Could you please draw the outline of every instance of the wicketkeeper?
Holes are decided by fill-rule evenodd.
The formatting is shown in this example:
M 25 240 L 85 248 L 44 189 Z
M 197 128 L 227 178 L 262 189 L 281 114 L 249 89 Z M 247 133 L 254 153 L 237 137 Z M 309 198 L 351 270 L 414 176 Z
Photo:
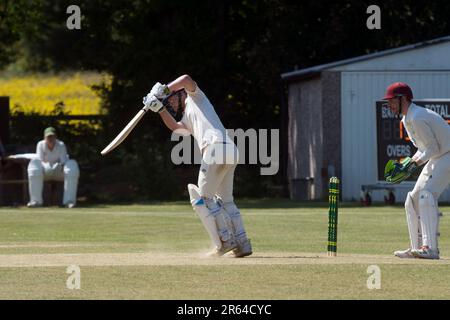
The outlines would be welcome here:
M 144 104 L 146 108 L 159 113 L 166 126 L 174 132 L 184 135 L 193 135 L 203 156 L 198 178 L 198 185 L 189 184 L 188 189 L 194 211 L 198 214 L 215 247 L 211 255 L 221 256 L 232 250 L 235 257 L 243 257 L 252 254 L 252 249 L 250 241 L 247 237 L 240 212 L 234 202 L 233 193 L 233 186 L 234 172 L 238 162 L 238 151 L 234 143 L 229 137 L 214 108 L 206 96 L 189 75 L 183 75 L 167 85 L 156 83 L 149 94 L 144 99 Z M 180 111 L 183 115 L 181 121 L 177 122 L 174 117 Z
M 439 221 L 438 198 L 448 185 L 450 181 L 450 127 L 440 115 L 430 110 L 416 105 L 412 102 L 413 96 L 411 88 L 406 83 L 396 82 L 389 86 L 384 97 L 393 113 L 402 115 L 402 122 L 412 142 L 419 150 L 410 158 L 406 158 L 401 162 L 391 161 L 386 165 L 385 176 L 387 181 L 394 183 L 399 183 L 407 178 L 421 165 L 425 165 L 412 191 L 407 194 L 405 205 L 408 226 L 411 244 L 409 248 L 403 251 L 396 251 L 394 255 L 401 258 L 414 258 L 439 259 L 438 237 Z

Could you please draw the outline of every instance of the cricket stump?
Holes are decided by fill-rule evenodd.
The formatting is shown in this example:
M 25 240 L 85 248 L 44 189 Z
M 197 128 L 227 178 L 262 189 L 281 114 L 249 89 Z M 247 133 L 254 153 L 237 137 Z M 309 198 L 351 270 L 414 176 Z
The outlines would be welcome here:
M 328 232 L 328 256 L 336 257 L 337 253 L 337 237 L 338 215 L 339 193 L 339 179 L 336 177 L 331 177 L 329 181 L 329 209 Z

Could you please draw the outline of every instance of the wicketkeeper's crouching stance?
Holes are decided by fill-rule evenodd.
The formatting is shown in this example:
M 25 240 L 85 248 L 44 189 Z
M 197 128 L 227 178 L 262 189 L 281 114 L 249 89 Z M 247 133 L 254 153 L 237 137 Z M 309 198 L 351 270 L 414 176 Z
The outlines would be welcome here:
M 234 172 L 238 162 L 238 151 L 234 143 L 229 137 L 214 108 L 206 96 L 188 75 L 183 75 L 167 85 L 156 83 L 149 94 L 144 99 L 144 104 L 146 108 L 159 113 L 166 126 L 177 133 L 184 135 L 192 134 L 196 141 L 202 153 L 202 160 L 198 180 L 198 186 L 189 183 L 188 189 L 194 211 L 198 214 L 215 247 L 211 255 L 220 256 L 232 250 L 235 257 L 243 257 L 252 254 L 252 249 L 250 241 L 247 237 L 240 212 L 233 200 L 233 184 Z M 177 122 L 174 117 L 180 111 L 183 115 L 181 121 Z
M 405 204 L 411 246 L 406 250 L 394 252 L 395 256 L 402 258 L 414 258 L 439 259 L 438 237 L 439 229 L 439 214 L 437 200 L 450 182 L 450 127 L 440 115 L 430 110 L 418 106 L 412 103 L 413 94 L 411 89 L 407 84 L 398 82 L 389 86 L 384 99 L 388 101 L 389 107 L 393 113 L 402 115 L 402 121 L 409 137 L 418 150 L 412 158 L 406 158 L 401 162 L 391 161 L 386 165 L 385 174 L 387 182 L 399 183 L 407 178 L 420 166 L 426 163 L 412 191 L 408 193 Z

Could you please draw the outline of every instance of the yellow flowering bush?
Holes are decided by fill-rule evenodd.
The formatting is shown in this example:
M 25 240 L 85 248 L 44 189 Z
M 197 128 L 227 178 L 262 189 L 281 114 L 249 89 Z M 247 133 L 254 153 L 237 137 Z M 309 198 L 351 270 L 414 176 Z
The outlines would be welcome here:
M 90 72 L 78 72 L 56 75 L 37 74 L 26 76 L 0 77 L 0 96 L 9 96 L 12 111 L 18 109 L 26 113 L 34 112 L 43 115 L 48 114 L 54 109 L 56 104 L 62 102 L 64 103 L 64 111 L 70 114 L 75 115 L 100 114 L 100 106 L 101 100 L 91 88 L 92 85 L 99 84 L 103 81 L 110 85 L 111 81 L 111 76 Z

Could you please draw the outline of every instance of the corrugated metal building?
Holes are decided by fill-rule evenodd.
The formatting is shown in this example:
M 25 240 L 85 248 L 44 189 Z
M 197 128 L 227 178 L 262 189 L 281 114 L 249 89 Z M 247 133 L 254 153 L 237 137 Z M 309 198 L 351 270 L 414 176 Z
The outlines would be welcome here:
M 361 185 L 377 183 L 376 151 L 376 131 L 375 102 L 381 98 L 389 84 L 396 81 L 406 82 L 412 87 L 415 98 L 450 98 L 450 36 L 407 46 L 282 74 L 282 80 L 288 86 L 287 112 L 288 132 L 287 177 L 290 195 L 294 199 L 321 199 L 327 195 L 327 181 L 329 176 L 336 175 L 341 177 L 343 200 L 360 200 Z M 404 201 L 407 192 L 411 187 L 411 183 L 402 183 L 396 191 L 397 201 Z M 384 195 L 382 191 L 373 193 L 373 201 L 381 201 Z M 450 201 L 450 194 L 448 190 L 441 196 L 441 200 Z

